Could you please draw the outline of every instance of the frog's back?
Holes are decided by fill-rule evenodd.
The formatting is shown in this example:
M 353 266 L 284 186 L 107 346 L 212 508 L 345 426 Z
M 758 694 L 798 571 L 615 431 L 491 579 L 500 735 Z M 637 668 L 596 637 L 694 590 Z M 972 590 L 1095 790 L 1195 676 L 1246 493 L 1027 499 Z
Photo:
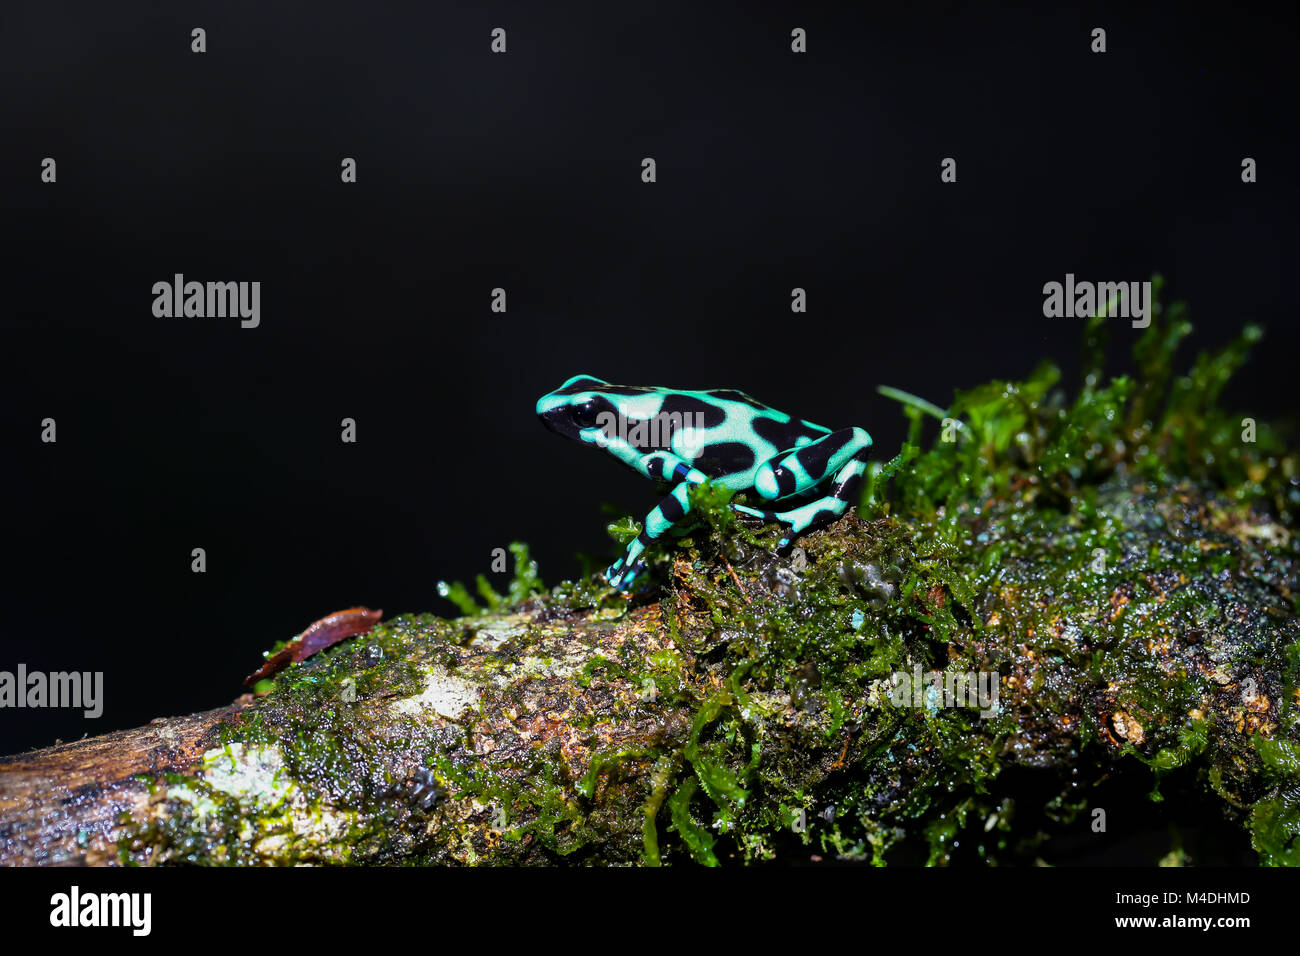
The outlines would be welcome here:
M 671 446 L 673 452 L 722 485 L 737 490 L 750 488 L 757 470 L 766 460 L 780 453 L 809 443 L 829 433 L 831 429 L 789 416 L 736 389 L 681 390 L 655 388 L 654 392 L 662 398 L 660 414 L 674 423 Z M 681 427 L 676 426 L 677 415 L 681 416 Z

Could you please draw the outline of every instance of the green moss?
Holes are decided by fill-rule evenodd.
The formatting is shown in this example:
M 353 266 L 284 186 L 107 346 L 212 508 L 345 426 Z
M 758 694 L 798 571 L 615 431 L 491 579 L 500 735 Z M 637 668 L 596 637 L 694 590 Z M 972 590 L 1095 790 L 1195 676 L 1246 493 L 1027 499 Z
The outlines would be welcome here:
M 697 786 L 695 778 L 688 778 L 677 790 L 669 801 L 672 823 L 694 861 L 707 866 L 718 866 L 718 860 L 712 849 L 717 840 L 695 820 L 691 810 L 691 803 L 696 793 Z
M 1300 745 L 1293 741 L 1270 739 L 1257 735 L 1252 738 L 1252 743 L 1263 763 L 1266 775 L 1275 785 L 1267 797 L 1256 803 L 1251 818 L 1253 843 L 1263 865 L 1300 866 Z
M 485 604 L 480 607 L 465 585 L 459 581 L 452 582 L 438 581 L 437 588 L 439 595 L 452 603 L 466 616 L 495 612 L 515 605 L 544 590 L 536 561 L 532 559 L 527 545 L 521 542 L 511 542 L 508 547 L 514 558 L 514 572 L 505 595 L 498 594 L 483 573 L 476 576 L 476 591 Z
M 694 654 L 720 653 L 714 672 L 744 663 L 748 688 L 785 691 L 796 708 L 823 710 L 826 739 L 847 728 L 865 784 L 849 778 L 835 787 L 834 825 L 808 827 L 841 856 L 879 860 L 899 841 L 897 822 L 915 817 L 935 863 L 977 815 L 993 836 L 973 835 L 985 860 L 1012 846 L 1002 802 L 982 797 L 1030 745 L 1021 715 L 933 707 L 916 714 L 862 707 L 894 671 L 992 669 L 1020 681 L 1042 719 L 1063 718 L 1069 734 L 1042 732 L 1048 746 L 1028 762 L 1049 765 L 1129 758 L 1151 767 L 1155 799 L 1162 775 L 1188 765 L 1255 781 L 1259 764 L 1242 771 L 1240 733 L 1202 712 L 1224 686 L 1205 672 L 1216 653 L 1233 657 L 1240 672 L 1242 639 L 1263 641 L 1253 658 L 1262 665 L 1275 658 L 1279 636 L 1296 631 L 1294 619 L 1266 634 L 1279 602 L 1208 655 L 1179 642 L 1179 635 L 1231 619 L 1239 598 L 1228 578 L 1245 562 L 1272 561 L 1274 574 L 1295 581 L 1295 539 L 1284 532 L 1257 549 L 1238 532 L 1268 521 L 1294 528 L 1296 469 L 1269 427 L 1258 424 L 1254 443 L 1243 442 L 1241 418 L 1219 409 L 1219 394 L 1261 332 L 1253 326 L 1219 352 L 1200 355 L 1187 375 L 1173 375 L 1173 356 L 1190 329 L 1183 305 L 1157 315 L 1134 349 L 1137 377 L 1103 378 L 1104 321 L 1091 321 L 1085 331 L 1085 382 L 1069 399 L 1054 365 L 1045 363 L 1021 382 L 993 382 L 959 393 L 947 410 L 893 389 L 911 423 L 908 441 L 894 460 L 870 470 L 859 511 L 871 524 L 851 525 L 808 540 L 802 571 L 768 557 L 776 530 L 739 528 L 725 502 L 696 495 L 695 507 L 706 526 L 661 555 L 659 573 L 699 610 L 670 620 L 673 635 Z M 797 790 L 797 768 L 762 749 L 766 716 L 736 707 L 723 693 L 699 701 L 696 727 L 682 754 L 693 773 L 677 781 L 667 800 L 675 828 L 693 860 L 712 861 L 719 846 L 700 843 L 688 810 L 701 790 L 714 806 L 713 831 L 731 834 L 737 853 L 766 847 L 785 814 L 805 808 L 784 800 L 776 813 L 745 807 L 754 783 L 773 792 Z M 1280 805 L 1257 812 L 1254 828 L 1271 847 L 1291 827 L 1294 798 L 1282 795 Z M 880 762 L 896 761 L 911 787 L 892 792 L 880 783 Z M 1079 695 L 1100 684 L 1113 699 L 1105 715 Z M 904 755 L 893 746 L 903 725 L 923 721 Z M 926 418 L 938 419 L 941 432 L 928 450 L 920 450 Z M 733 716 L 705 733 L 724 708 Z M 1260 719 L 1286 715 L 1285 703 Z

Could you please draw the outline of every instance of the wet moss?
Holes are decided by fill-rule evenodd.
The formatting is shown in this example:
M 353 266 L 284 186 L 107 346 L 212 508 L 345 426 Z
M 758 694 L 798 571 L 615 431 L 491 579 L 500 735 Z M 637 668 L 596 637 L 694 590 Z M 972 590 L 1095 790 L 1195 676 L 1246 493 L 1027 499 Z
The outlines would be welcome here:
M 829 853 L 881 862 L 889 848 L 919 830 L 933 862 L 945 862 L 963 830 L 990 861 L 1015 844 L 1008 799 L 991 799 L 992 783 L 1012 765 L 1054 769 L 1070 778 L 1048 811 L 1071 822 L 1089 805 L 1078 772 L 1101 778 L 1113 764 L 1133 760 L 1151 768 L 1151 799 L 1160 799 L 1160 780 L 1178 767 L 1196 766 L 1203 786 L 1229 795 L 1228 816 L 1268 792 L 1248 822 L 1263 862 L 1291 861 L 1296 831 L 1295 779 L 1252 756 L 1259 744 L 1296 731 L 1295 668 L 1286 653 L 1297 637 L 1295 516 L 1300 494 L 1296 465 L 1269 426 L 1220 409 L 1220 392 L 1262 333 L 1252 326 L 1221 352 L 1201 354 L 1185 376 L 1172 373 L 1177 346 L 1192 330 L 1181 303 L 1158 315 L 1133 350 L 1138 376 L 1103 379 L 1104 318 L 1088 323 L 1084 384 L 1069 398 L 1053 365 L 1044 363 L 1022 382 L 993 382 L 959 394 L 946 410 L 897 391 L 912 422 L 908 443 L 890 463 L 872 470 L 857 519 L 805 539 L 794 560 L 774 556 L 775 529 L 737 533 L 735 515 L 705 489 L 693 501 L 707 525 L 660 558 L 665 614 L 674 634 L 718 680 L 744 673 L 743 686 L 780 694 L 787 710 L 820 712 L 826 736 L 845 735 L 836 784 L 807 789 L 816 775 L 793 740 L 764 751 L 771 716 L 725 695 L 699 700 L 692 753 L 712 723 L 708 757 L 680 762 L 684 772 L 667 799 L 673 828 L 697 862 L 718 859 L 709 831 L 730 834 L 734 853 L 764 859 L 778 831 L 790 830 Z M 933 704 L 910 713 L 877 706 L 894 673 L 923 669 L 997 672 L 1006 705 L 993 715 Z M 757 785 L 780 799 L 747 812 L 741 798 Z M 925 452 L 919 444 L 927 414 L 938 420 L 940 434 Z

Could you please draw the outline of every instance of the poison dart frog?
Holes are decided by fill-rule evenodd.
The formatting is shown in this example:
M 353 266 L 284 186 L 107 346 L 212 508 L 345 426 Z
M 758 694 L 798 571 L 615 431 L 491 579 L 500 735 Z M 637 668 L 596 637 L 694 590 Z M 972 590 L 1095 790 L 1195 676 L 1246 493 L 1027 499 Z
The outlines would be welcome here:
M 628 545 L 625 554 L 605 571 L 608 582 L 617 589 L 626 589 L 644 566 L 642 556 L 647 546 L 680 523 L 691 509 L 688 488 L 708 480 L 734 491 L 751 493 L 761 503 L 784 506 L 784 510 L 763 510 L 732 503 L 736 512 L 788 526 L 778 547 L 785 548 L 795 535 L 825 524 L 842 515 L 859 491 L 872 438 L 858 426 L 834 430 L 780 412 L 735 389 L 684 390 L 659 387 L 614 385 L 589 375 L 576 375 L 538 400 L 535 409 L 543 424 L 559 435 L 599 447 L 643 476 L 671 485 L 671 492 L 646 516 L 641 533 Z

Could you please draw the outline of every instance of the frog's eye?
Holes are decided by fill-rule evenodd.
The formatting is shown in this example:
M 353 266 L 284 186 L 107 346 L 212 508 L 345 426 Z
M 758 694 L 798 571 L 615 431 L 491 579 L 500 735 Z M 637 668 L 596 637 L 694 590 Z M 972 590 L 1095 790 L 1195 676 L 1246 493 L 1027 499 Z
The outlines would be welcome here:
M 595 427 L 597 420 L 598 410 L 595 402 L 588 402 L 571 407 L 570 414 L 574 423 L 581 428 Z

